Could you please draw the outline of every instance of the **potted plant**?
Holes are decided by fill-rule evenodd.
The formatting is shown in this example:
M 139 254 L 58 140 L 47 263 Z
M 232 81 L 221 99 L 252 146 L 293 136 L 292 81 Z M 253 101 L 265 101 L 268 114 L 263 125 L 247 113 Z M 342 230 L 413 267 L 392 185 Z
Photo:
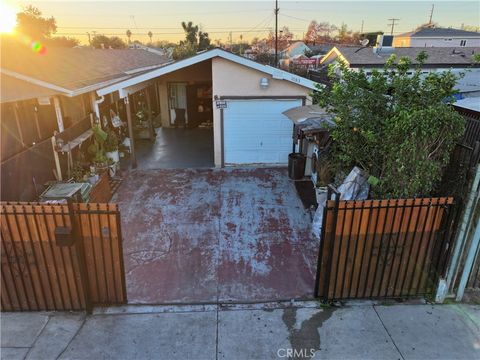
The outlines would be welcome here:
M 328 160 L 324 160 L 316 163 L 317 177 L 317 181 L 315 185 L 315 191 L 318 204 L 321 197 L 322 198 L 322 194 L 327 193 L 327 186 L 331 183 L 333 175 L 333 169 L 331 164 Z
M 144 104 L 141 104 L 141 108 L 140 110 L 136 112 L 135 116 L 136 120 L 135 126 L 136 132 L 136 136 L 140 139 L 149 139 L 150 137 L 149 126 L 149 113 L 148 109 L 145 108 Z
M 112 161 L 114 163 L 118 163 L 120 159 L 119 156 L 119 140 L 118 136 L 114 130 L 108 128 L 107 133 L 107 137 L 104 144 L 104 149 L 106 153 L 106 157 Z
M 108 169 L 108 165 L 109 159 L 106 157 L 105 152 L 104 145 L 107 138 L 107 133 L 101 129 L 99 125 L 96 125 L 92 128 L 94 137 L 93 143 L 88 147 L 88 152 L 93 156 L 92 160 L 94 168 L 97 173 L 100 171 Z

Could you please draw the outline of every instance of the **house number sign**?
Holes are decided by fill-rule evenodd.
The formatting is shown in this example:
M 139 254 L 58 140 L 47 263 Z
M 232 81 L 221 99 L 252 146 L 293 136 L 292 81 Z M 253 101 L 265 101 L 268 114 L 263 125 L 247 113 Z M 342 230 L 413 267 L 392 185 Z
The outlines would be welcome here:
M 216 100 L 216 108 L 219 109 L 223 109 L 227 108 L 227 101 L 225 100 Z

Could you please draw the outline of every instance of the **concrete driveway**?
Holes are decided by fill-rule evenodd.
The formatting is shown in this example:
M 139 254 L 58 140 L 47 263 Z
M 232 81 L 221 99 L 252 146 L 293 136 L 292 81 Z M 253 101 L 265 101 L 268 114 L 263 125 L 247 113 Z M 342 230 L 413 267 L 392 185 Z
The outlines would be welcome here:
M 236 168 L 232 169 L 179 169 L 141 170 L 129 172 L 113 200 L 119 204 L 121 212 L 128 299 L 130 303 L 193 303 L 206 302 L 283 300 L 294 298 L 312 298 L 313 292 L 319 243 L 310 236 L 310 216 L 304 209 L 285 168 Z

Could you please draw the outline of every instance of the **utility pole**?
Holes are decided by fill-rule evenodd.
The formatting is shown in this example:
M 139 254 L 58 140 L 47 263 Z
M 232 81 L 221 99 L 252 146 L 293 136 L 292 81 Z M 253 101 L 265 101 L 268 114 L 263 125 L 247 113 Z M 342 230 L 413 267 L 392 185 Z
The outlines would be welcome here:
M 397 22 L 401 19 L 397 18 L 389 18 L 391 19 L 387 19 L 391 21 L 392 22 L 387 25 L 390 26 L 391 26 L 391 35 L 393 35 L 395 24 L 396 26 L 396 22 Z
M 279 11 L 278 4 L 278 0 L 275 0 L 275 7 L 274 11 L 275 17 L 275 67 L 278 67 L 278 15 Z
M 430 25 L 432 24 L 432 20 L 434 9 L 434 4 L 432 4 L 431 11 L 430 10 L 430 15 L 428 24 Z

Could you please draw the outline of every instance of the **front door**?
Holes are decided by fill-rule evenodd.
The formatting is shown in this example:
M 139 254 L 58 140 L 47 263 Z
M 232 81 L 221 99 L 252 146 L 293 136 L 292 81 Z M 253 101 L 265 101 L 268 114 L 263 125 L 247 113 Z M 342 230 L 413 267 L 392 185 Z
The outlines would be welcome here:
M 170 124 L 173 126 L 186 126 L 188 123 L 187 100 L 187 83 L 183 82 L 177 83 L 168 83 L 169 102 Z

